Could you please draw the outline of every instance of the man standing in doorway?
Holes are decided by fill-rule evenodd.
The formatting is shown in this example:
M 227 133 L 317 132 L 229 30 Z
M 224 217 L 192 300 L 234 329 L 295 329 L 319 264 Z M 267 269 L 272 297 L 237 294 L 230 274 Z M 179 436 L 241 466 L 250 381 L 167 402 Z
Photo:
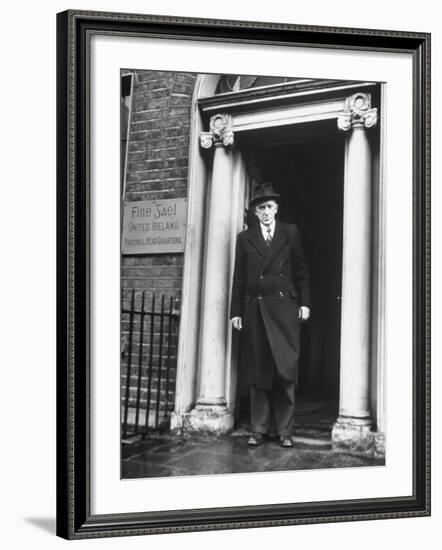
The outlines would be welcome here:
M 293 448 L 292 434 L 294 422 L 295 400 L 295 381 L 300 349 L 300 321 L 306 321 L 310 315 L 310 290 L 308 269 L 305 260 L 297 225 L 282 223 L 275 219 L 280 195 L 274 192 L 271 184 L 266 183 L 259 186 L 254 192 L 249 204 L 250 209 L 258 217 L 259 223 L 238 235 L 237 241 L 230 316 L 234 328 L 243 332 L 243 362 L 247 370 L 247 381 L 250 386 L 251 435 L 248 441 L 249 446 L 259 446 L 270 431 L 272 419 L 282 447 Z

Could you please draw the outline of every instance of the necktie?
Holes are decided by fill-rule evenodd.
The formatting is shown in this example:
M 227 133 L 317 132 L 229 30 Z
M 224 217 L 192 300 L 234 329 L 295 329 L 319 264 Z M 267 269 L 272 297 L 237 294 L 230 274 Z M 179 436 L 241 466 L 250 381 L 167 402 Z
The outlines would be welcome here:
M 271 230 L 271 229 L 269 226 L 267 229 L 266 244 L 269 248 L 272 241 Z

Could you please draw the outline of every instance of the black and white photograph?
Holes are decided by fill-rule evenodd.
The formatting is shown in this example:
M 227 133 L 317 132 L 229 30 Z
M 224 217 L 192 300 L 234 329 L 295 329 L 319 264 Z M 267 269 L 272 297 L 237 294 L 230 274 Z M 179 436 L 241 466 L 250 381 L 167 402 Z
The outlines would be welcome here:
M 430 510 L 429 160 L 430 36 L 425 32 L 373 30 L 74 10 L 57 14 L 57 322 L 57 535 L 69 539 L 167 534 L 209 530 L 225 530 L 429 516 Z
M 313 550 L 433 549 L 442 538 L 442 338 L 442 140 L 442 34 L 440 1 L 394 3 L 315 0 L 304 2 L 237 0 L 87 0 L 44 2 L 4 3 L 2 34 L 2 316 L 2 549 L 65 550 L 67 543 L 93 550 L 258 550 L 303 548 Z
M 382 82 L 235 74 L 205 74 L 152 70 L 120 69 L 121 204 L 121 365 L 121 479 L 126 479 L 340 468 L 373 468 L 385 466 L 386 430 L 384 214 L 386 153 L 383 139 L 387 85 Z

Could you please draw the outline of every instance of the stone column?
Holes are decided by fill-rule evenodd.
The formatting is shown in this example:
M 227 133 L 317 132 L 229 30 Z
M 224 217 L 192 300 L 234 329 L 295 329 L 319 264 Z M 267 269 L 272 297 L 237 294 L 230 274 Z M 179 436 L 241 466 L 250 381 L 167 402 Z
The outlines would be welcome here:
M 367 130 L 377 123 L 377 109 L 371 109 L 371 98 L 369 94 L 357 93 L 347 99 L 345 111 L 338 119 L 338 128 L 347 133 L 345 161 L 342 293 L 341 330 L 340 381 L 340 404 L 339 417 L 332 430 L 333 446 L 355 450 L 369 450 L 374 441 L 369 399 L 370 341 L 371 221 L 371 154 Z
M 214 433 L 225 433 L 233 429 L 233 416 L 227 408 L 225 391 L 226 381 L 228 326 L 230 271 L 230 258 L 232 215 L 231 209 L 232 199 L 232 158 L 231 148 L 234 138 L 230 125 L 230 116 L 223 114 L 212 116 L 210 123 L 210 132 L 201 133 L 200 142 L 203 149 L 213 149 L 213 161 L 212 174 L 209 180 L 203 283 L 201 298 L 200 339 L 200 348 L 198 368 L 198 396 L 196 406 L 188 417 L 188 429 L 192 431 L 202 431 Z

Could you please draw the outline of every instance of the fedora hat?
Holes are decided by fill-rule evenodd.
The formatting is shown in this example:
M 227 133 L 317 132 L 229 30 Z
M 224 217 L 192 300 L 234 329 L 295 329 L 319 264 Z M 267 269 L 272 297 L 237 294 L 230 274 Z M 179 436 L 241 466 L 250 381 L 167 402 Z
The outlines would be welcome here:
M 250 208 L 257 205 L 259 203 L 269 200 L 275 200 L 277 203 L 280 198 L 280 195 L 274 191 L 273 186 L 269 183 L 262 183 L 254 188 L 252 192 L 252 196 L 249 202 L 249 206 Z

